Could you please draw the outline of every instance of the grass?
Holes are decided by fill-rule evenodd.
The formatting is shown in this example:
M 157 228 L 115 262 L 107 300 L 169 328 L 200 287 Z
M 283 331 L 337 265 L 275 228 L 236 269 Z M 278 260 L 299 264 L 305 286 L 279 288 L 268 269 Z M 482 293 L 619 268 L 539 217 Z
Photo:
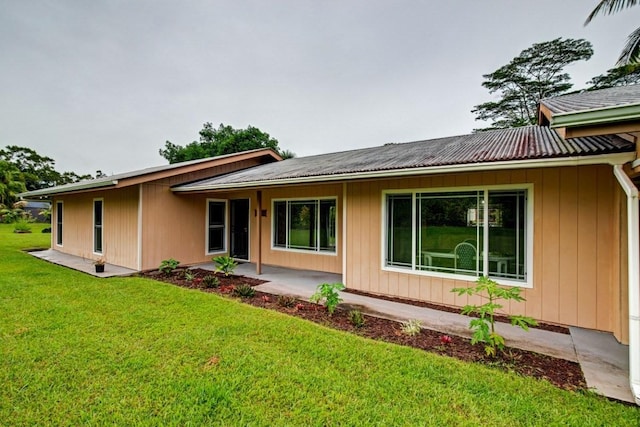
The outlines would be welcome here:
M 36 224 L 33 234 L 14 234 L 10 226 L 0 225 L 0 394 L 0 425 L 291 425 L 458 425 L 465 426 L 594 425 L 637 426 L 640 422 L 640 410 L 587 393 L 573 393 L 557 389 L 547 383 L 394 345 L 371 341 L 274 312 L 259 309 L 213 295 L 139 278 L 100 279 L 46 263 L 18 250 L 23 247 L 47 246 L 50 236 L 41 234 Z

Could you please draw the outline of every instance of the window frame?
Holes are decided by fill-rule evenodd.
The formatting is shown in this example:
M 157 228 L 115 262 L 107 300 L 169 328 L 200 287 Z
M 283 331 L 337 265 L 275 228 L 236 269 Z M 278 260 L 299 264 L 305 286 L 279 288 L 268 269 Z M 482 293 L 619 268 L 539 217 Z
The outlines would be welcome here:
M 338 255 L 339 242 L 338 223 L 338 197 L 334 196 L 329 196 L 325 197 L 311 197 L 289 198 L 275 198 L 271 200 L 271 210 L 272 214 L 271 229 L 271 250 L 278 251 L 334 256 Z M 320 202 L 329 200 L 335 202 L 335 215 L 333 227 L 335 231 L 335 243 L 333 251 L 320 249 L 320 239 L 318 238 L 316 244 L 316 249 L 311 249 L 291 248 L 288 240 L 290 219 L 289 216 L 289 202 L 302 202 L 315 203 L 319 213 L 320 209 Z M 279 202 L 286 202 L 286 229 L 285 246 L 275 246 L 276 232 L 276 222 L 277 220 L 275 204 Z M 321 216 L 318 213 L 316 221 L 316 235 L 319 236 Z
M 228 200 L 222 199 L 207 198 L 206 201 L 205 230 L 205 255 L 215 255 L 227 253 L 228 248 L 229 208 Z M 222 225 L 215 228 L 222 228 L 223 241 L 222 244 L 222 249 L 210 250 L 210 232 L 211 226 L 209 222 L 210 210 L 211 203 L 219 203 L 224 205 L 224 219 Z
M 55 224 L 52 224 L 52 227 L 55 226 L 56 233 L 55 240 L 55 245 L 63 248 L 63 239 L 64 217 L 64 206 L 63 201 L 59 200 L 55 202 Z
M 450 187 L 393 189 L 383 190 L 381 194 L 381 246 L 381 270 L 423 276 L 466 281 L 475 281 L 477 277 L 467 275 L 443 272 L 420 270 L 416 269 L 416 253 L 417 249 L 416 240 L 417 235 L 416 224 L 417 217 L 416 212 L 416 206 L 417 194 L 438 193 L 455 193 L 469 191 L 483 192 L 483 199 L 487 201 L 490 191 L 511 190 L 526 190 L 525 213 L 526 217 L 525 232 L 525 263 L 526 279 L 522 281 L 507 278 L 490 276 L 494 280 L 502 285 L 526 288 L 533 288 L 534 209 L 534 185 L 530 183 L 516 184 Z M 389 220 L 387 204 L 387 196 L 395 194 L 411 194 L 412 205 L 411 209 L 412 215 L 411 222 L 412 226 L 411 237 L 411 268 L 388 265 L 386 260 L 387 256 L 387 250 L 389 243 L 387 225 Z M 485 246 L 483 252 L 488 253 L 489 235 L 489 227 L 483 227 L 483 241 Z M 480 262 L 481 274 L 488 271 L 488 255 Z M 484 216 L 487 217 L 489 206 L 486 202 Z
M 94 255 L 103 255 L 104 251 L 104 224 L 105 220 L 104 215 L 104 198 L 94 198 L 92 203 L 92 229 L 93 251 Z M 100 201 L 101 215 L 101 223 L 99 227 L 100 233 L 100 246 L 99 251 L 96 245 L 96 234 L 98 227 L 96 223 L 96 203 Z

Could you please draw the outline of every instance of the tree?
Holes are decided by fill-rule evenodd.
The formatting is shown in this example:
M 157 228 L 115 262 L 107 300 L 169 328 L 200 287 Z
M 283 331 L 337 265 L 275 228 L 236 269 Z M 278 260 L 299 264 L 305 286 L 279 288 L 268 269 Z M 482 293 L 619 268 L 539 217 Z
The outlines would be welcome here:
M 482 130 L 524 126 L 537 123 L 537 105 L 542 98 L 563 94 L 569 90 L 572 86 L 569 75 L 563 71 L 565 67 L 575 62 L 588 59 L 594 54 L 591 43 L 583 39 L 564 39 L 558 38 L 550 41 L 535 44 L 524 50 L 507 64 L 489 74 L 483 75 L 485 81 L 481 84 L 492 93 L 497 93 L 501 96 L 499 100 L 476 105 L 472 111 L 476 116 L 476 120 L 492 120 L 491 126 Z
M 608 88 L 618 86 L 624 86 L 632 84 L 640 83 L 640 63 L 629 64 L 610 69 L 606 73 L 592 78 L 587 84 L 591 86 L 586 90 L 592 90 Z
M 12 206 L 17 200 L 17 194 L 26 191 L 24 176 L 16 166 L 4 160 L 0 160 L 0 205 L 7 207 Z
M 628 36 L 626 45 L 624 47 L 616 63 L 616 67 L 637 63 L 640 63 L 640 26 Z M 639 4 L 640 0 L 601 0 L 587 18 L 584 25 L 588 25 L 598 14 L 605 14 L 609 15 Z
M 212 123 L 206 122 L 200 132 L 200 140 L 188 144 L 184 147 L 173 143 L 167 140 L 164 148 L 159 150 L 159 154 L 166 159 L 172 164 L 174 163 L 228 154 L 255 149 L 264 148 L 270 148 L 279 153 L 278 141 L 266 133 L 254 127 L 249 126 L 245 129 L 235 129 L 228 125 L 220 124 L 217 129 L 213 127 Z

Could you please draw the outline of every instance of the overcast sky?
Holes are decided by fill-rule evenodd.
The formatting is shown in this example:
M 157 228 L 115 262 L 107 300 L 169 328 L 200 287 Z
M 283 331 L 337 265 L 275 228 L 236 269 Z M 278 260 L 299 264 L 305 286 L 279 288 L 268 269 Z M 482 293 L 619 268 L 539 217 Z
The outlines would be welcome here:
M 58 171 L 118 173 L 167 163 L 158 153 L 167 139 L 181 145 L 197 140 L 203 122 L 222 123 L 238 128 L 254 125 L 279 140 L 279 146 L 301 156 L 384 144 L 464 134 L 484 124 L 474 121 L 472 106 L 493 99 L 482 84 L 482 75 L 493 71 L 533 44 L 558 38 L 584 38 L 593 43 L 595 53 L 591 60 L 569 67 L 576 90 L 593 77 L 612 67 L 629 33 L 638 26 L 640 8 L 631 8 L 615 15 L 598 17 L 586 28 L 582 23 L 598 0 L 539 0 L 535 2 L 508 0 L 399 1 L 395 0 L 185 1 L 64 1 L 0 0 L 0 146 L 13 145 L 26 146 L 55 159 Z

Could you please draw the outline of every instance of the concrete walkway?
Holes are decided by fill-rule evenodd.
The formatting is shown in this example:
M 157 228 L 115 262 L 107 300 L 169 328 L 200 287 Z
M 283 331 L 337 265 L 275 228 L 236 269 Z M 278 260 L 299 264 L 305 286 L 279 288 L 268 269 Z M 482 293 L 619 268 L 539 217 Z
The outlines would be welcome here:
M 605 396 L 622 401 L 634 403 L 629 384 L 628 346 L 618 343 L 612 334 L 574 327 L 570 327 L 570 335 L 535 329 L 526 332 L 509 324 L 497 323 L 497 328 L 509 346 L 552 356 L 580 363 L 588 387 Z M 465 337 L 471 336 L 468 326 L 469 318 L 458 314 L 370 297 L 342 292 L 343 303 L 368 314 L 393 320 L 403 320 L 416 319 L 421 321 L 423 327 L 444 333 Z M 263 266 L 261 276 L 256 274 L 255 264 L 243 263 L 238 266 L 234 273 L 267 281 L 255 289 L 268 293 L 292 295 L 308 301 L 320 283 L 337 283 L 343 281 L 340 275 L 315 271 L 299 270 L 269 266 Z M 50 262 L 100 277 L 126 276 L 136 273 L 136 271 L 107 263 L 104 273 L 96 273 L 91 260 L 65 254 L 49 249 L 49 250 L 29 252 L 34 256 Z M 213 262 L 196 266 L 203 269 L 216 270 Z

